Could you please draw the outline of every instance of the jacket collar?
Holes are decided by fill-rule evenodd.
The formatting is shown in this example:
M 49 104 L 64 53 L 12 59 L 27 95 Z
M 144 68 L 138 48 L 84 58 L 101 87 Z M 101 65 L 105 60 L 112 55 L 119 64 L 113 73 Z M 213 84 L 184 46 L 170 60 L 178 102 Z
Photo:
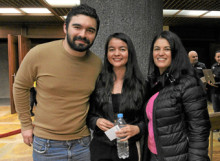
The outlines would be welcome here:
M 168 74 L 170 73 L 167 71 L 166 71 L 161 75 L 155 75 L 153 74 L 149 76 L 150 84 L 151 85 L 151 89 L 156 92 L 162 89 L 166 86 L 171 84 L 175 84 L 176 82 L 176 80 L 172 74 Z

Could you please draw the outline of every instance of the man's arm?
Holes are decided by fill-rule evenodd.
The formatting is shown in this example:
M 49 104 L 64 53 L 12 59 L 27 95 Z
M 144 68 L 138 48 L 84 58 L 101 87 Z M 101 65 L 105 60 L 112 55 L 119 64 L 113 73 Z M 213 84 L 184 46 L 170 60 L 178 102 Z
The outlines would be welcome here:
M 30 54 L 28 53 L 25 57 L 21 64 L 17 73 L 16 74 L 15 81 L 13 85 L 13 94 L 15 105 L 16 110 L 18 114 L 19 119 L 21 123 L 21 129 L 24 142 L 25 143 L 30 146 L 31 142 L 32 144 L 33 127 L 30 112 L 30 88 L 33 86 L 34 78 L 35 73 L 33 69 L 32 54 Z

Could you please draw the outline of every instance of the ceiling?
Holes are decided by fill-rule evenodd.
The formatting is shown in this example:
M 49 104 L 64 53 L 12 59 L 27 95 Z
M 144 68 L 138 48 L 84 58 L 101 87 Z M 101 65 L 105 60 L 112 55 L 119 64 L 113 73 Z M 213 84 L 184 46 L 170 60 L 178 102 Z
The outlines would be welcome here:
M 163 0 L 163 9 L 171 9 L 190 10 L 201 10 L 216 11 L 220 11 L 220 0 Z M 195 18 L 177 17 L 164 17 L 163 22 L 164 25 L 169 26 L 210 26 L 208 27 L 215 26 L 220 26 L 220 18 Z
M 12 15 L 0 14 L 0 22 L 3 23 L 9 23 L 7 22 L 14 23 L 27 23 L 25 24 L 32 23 L 62 23 L 65 21 L 59 16 L 64 16 L 69 12 L 71 8 L 53 8 L 49 5 L 43 0 L 0 0 L 0 7 L 3 8 L 18 8 L 16 9 L 23 8 L 46 8 L 51 11 L 52 14 L 47 16 L 38 14 L 39 15 L 28 14 L 24 13 L 21 17 L 21 15 Z
M 11 8 L 11 7 L 15 8 L 32 7 L 45 7 L 49 9 L 52 13 L 52 14 L 47 16 L 37 15 L 30 15 L 25 13 L 24 12 L 22 16 L 14 15 L 8 15 L 0 14 L 0 20 L 1 24 L 5 23 L 6 24 L 10 22 L 11 23 L 61 23 L 61 25 L 64 21 L 63 18 L 59 17 L 65 15 L 69 12 L 70 8 L 54 8 L 49 5 L 42 0 L 0 0 L 0 7 Z M 220 0 L 163 0 L 163 9 L 167 9 L 196 10 L 209 10 L 220 11 Z M 164 17 L 163 20 L 163 24 L 166 26 L 216 26 L 220 26 L 220 18 L 195 18 L 177 17 L 173 16 L 175 17 Z

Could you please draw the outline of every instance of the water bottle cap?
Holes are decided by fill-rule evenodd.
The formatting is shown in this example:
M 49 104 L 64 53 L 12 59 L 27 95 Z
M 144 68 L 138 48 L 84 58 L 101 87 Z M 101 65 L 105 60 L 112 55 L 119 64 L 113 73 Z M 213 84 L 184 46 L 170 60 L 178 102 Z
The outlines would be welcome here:
M 118 113 L 117 117 L 118 115 L 118 118 L 123 118 L 123 113 Z

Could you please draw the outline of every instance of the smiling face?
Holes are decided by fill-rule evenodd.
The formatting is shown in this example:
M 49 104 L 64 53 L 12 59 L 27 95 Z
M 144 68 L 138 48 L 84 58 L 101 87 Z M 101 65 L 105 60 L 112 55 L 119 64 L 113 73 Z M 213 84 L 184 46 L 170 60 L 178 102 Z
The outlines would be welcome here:
M 113 38 L 109 41 L 108 48 L 107 57 L 110 64 L 112 64 L 113 68 L 113 69 L 118 68 L 125 68 L 128 60 L 128 49 L 127 44 L 123 41 L 119 39 L 115 38 Z
M 94 41 L 96 34 L 96 21 L 94 18 L 84 15 L 80 15 L 73 16 L 70 21 L 69 26 L 64 26 L 64 32 L 66 33 L 66 37 L 68 44 L 70 48 L 76 51 L 82 52 L 87 50 L 90 48 Z
M 161 75 L 171 64 L 172 60 L 171 54 L 171 50 L 169 42 L 165 39 L 164 38 L 160 38 L 156 40 L 154 44 L 153 51 L 153 59 L 155 64 L 159 69 Z

